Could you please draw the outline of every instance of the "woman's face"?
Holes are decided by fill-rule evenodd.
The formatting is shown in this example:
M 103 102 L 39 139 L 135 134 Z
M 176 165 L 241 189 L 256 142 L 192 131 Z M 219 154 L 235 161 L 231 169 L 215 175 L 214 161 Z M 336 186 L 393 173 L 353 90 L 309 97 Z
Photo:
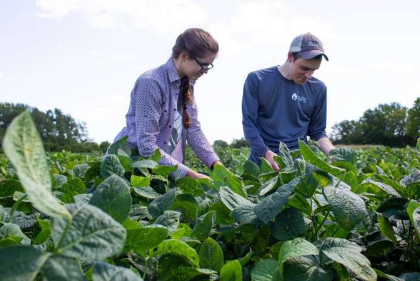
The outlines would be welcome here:
M 208 70 L 212 68 L 212 64 L 215 59 L 217 55 L 218 54 L 211 54 L 204 57 L 195 57 L 197 58 L 187 55 L 185 56 L 185 60 L 183 66 L 183 70 L 184 74 L 188 76 L 191 80 L 196 80 L 202 76 L 203 74 L 207 74 Z

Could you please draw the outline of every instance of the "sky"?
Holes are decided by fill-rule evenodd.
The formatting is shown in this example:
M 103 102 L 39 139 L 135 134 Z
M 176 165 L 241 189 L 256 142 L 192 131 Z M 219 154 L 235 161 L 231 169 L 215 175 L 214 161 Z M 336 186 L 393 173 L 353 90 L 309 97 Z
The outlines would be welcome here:
M 137 78 L 144 72 L 163 64 L 168 60 L 177 36 L 189 27 L 200 27 L 210 32 L 220 45 L 220 51 L 214 63 L 215 68 L 198 80 L 195 87 L 195 95 L 202 129 L 209 141 L 222 140 L 230 142 L 243 136 L 241 105 L 244 82 L 249 72 L 285 63 L 290 42 L 296 35 L 309 32 L 319 37 L 330 60 L 322 62 L 321 68 L 313 75 L 327 84 L 328 93 L 327 133 L 331 133 L 331 126 L 343 120 L 358 120 L 366 110 L 382 103 L 398 102 L 409 108 L 420 95 L 420 57 L 418 49 L 420 45 L 420 0 L 357 0 L 349 1 L 327 0 L 210 0 L 0 0 L 0 102 L 24 103 L 42 110 L 58 108 L 80 122 L 86 122 L 90 138 L 97 142 L 112 141 L 125 124 L 131 91 Z

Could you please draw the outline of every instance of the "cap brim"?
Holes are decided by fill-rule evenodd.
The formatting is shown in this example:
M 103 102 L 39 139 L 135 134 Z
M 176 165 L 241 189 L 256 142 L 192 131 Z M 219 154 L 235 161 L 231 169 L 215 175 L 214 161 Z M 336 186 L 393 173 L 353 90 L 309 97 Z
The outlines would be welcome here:
M 309 50 L 311 51 L 306 51 L 300 52 L 301 57 L 307 60 L 313 59 L 314 58 L 320 55 L 322 55 L 328 62 L 329 60 L 328 56 L 322 51 L 320 50 Z

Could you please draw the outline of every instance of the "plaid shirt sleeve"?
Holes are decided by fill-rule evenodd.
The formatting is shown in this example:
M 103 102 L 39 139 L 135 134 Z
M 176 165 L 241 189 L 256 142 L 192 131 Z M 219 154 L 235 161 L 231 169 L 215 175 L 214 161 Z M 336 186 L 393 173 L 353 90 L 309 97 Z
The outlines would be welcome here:
M 188 130 L 187 135 L 187 139 L 188 143 L 201 161 L 209 167 L 216 161 L 220 160 L 214 151 L 212 145 L 208 141 L 202 132 L 200 123 L 197 118 L 198 114 L 197 106 L 194 100 L 189 107 L 189 111 L 191 119 L 191 126 Z
M 137 143 L 140 155 L 144 157 L 149 157 L 158 148 L 157 141 L 157 137 L 159 133 L 159 121 L 161 113 L 162 93 L 157 81 L 150 79 L 139 79 L 135 91 L 135 119 L 136 135 Z M 177 178 L 184 177 L 190 169 L 169 155 L 164 150 L 160 149 L 161 157 L 160 165 L 172 166 L 177 165 L 178 169 L 174 174 Z

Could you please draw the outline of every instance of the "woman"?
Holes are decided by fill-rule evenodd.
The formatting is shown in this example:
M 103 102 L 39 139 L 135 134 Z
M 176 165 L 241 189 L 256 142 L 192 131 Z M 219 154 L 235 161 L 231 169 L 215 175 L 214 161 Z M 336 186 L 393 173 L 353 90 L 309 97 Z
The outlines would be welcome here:
M 172 50 L 172 56 L 165 64 L 144 73 L 138 78 L 131 94 L 130 106 L 126 118 L 126 126 L 117 136 L 114 142 L 127 135 L 130 148 L 138 148 L 140 156 L 148 157 L 159 147 L 162 157 L 159 164 L 172 166 L 177 164 L 178 168 L 174 175 L 176 179 L 186 176 L 198 179 L 208 177 L 192 170 L 184 165 L 186 140 L 203 163 L 212 168 L 221 162 L 202 132 L 197 116 L 197 107 L 194 100 L 194 82 L 213 67 L 213 62 L 218 52 L 218 42 L 207 32 L 198 28 L 192 28 L 179 35 Z

